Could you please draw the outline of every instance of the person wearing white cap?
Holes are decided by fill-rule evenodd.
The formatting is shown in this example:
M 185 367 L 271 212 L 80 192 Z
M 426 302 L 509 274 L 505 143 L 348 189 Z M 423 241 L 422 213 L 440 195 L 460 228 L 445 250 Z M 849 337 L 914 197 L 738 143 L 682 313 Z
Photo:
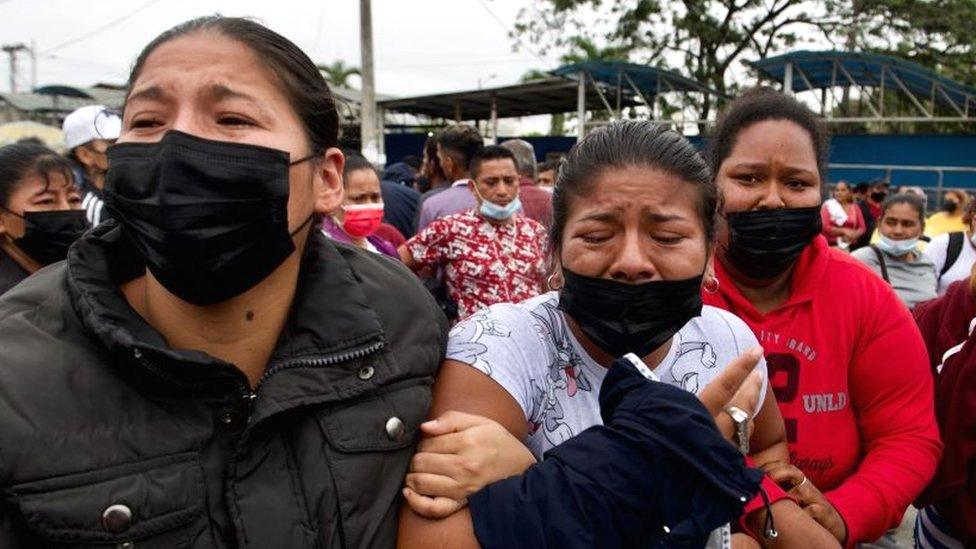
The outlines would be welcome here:
M 92 226 L 98 225 L 104 218 L 103 213 L 104 204 L 102 194 L 106 172 L 108 168 L 107 149 L 115 142 L 121 131 L 121 119 L 117 113 L 102 105 L 90 105 L 75 110 L 66 117 L 63 124 L 63 130 L 69 157 L 77 164 L 76 177 L 85 193 L 83 200 L 83 207 L 86 212 L 86 217 Z

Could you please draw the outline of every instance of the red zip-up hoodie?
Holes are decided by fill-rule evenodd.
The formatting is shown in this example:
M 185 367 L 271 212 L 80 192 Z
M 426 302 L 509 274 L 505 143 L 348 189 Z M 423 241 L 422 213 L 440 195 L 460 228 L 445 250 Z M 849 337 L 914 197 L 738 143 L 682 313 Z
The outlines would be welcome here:
M 705 303 L 731 311 L 748 323 L 765 350 L 770 381 L 786 424 L 791 461 L 820 489 L 843 518 L 848 530 L 847 546 L 875 540 L 900 522 L 906 508 L 933 477 L 942 448 L 933 410 L 933 383 L 923 342 L 911 315 L 888 285 L 873 272 L 846 254 L 830 249 L 821 235 L 798 258 L 792 278 L 790 296 L 786 303 L 764 316 L 743 296 L 719 261 L 714 262 L 721 289 L 715 294 L 703 293 Z

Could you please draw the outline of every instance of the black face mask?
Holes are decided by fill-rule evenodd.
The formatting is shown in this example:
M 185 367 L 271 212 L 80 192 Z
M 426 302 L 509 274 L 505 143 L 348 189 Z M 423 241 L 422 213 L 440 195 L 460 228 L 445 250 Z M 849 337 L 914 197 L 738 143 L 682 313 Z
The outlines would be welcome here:
M 781 274 L 791 267 L 802 252 L 822 230 L 821 208 L 818 206 L 806 208 L 793 208 L 769 210 L 757 210 L 731 213 L 726 215 L 729 233 L 726 257 L 736 270 L 754 280 L 768 280 Z
M 874 192 L 869 195 L 874 202 L 879 203 L 883 202 L 886 197 L 887 197 L 887 193 L 885 192 Z
M 564 286 L 560 291 L 559 307 L 576 321 L 584 333 L 598 346 L 613 357 L 619 357 L 632 352 L 643 358 L 667 341 L 691 319 L 700 315 L 702 307 L 701 292 L 702 276 L 676 281 L 656 281 L 639 284 L 628 284 L 608 279 L 582 276 L 563 268 Z
M 161 284 L 181 299 L 200 306 L 222 302 L 241 294 L 263 280 L 283 262 L 295 249 L 288 226 L 289 167 L 311 157 L 289 163 L 288 152 L 252 145 L 213 141 L 170 130 L 158 143 L 119 143 L 108 151 L 110 164 L 105 187 L 106 202 L 128 238 L 144 258 L 148 269 Z M 310 223 L 310 217 L 295 233 Z
M 83 235 L 88 228 L 84 210 L 66 210 L 25 212 L 22 216 L 7 210 L 12 215 L 23 218 L 25 227 L 25 233 L 22 237 L 12 240 L 14 244 L 35 261 L 43 265 L 48 265 L 65 259 L 69 248 L 75 241 Z
M 942 210 L 946 212 L 951 214 L 957 211 L 958 207 L 958 203 L 954 201 L 945 201 L 942 206 Z

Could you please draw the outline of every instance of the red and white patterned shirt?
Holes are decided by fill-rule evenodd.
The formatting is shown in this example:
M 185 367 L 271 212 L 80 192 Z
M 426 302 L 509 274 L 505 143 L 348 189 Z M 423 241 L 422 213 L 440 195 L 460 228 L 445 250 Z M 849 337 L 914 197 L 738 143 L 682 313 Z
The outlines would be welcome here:
M 447 216 L 436 220 L 406 243 L 415 261 L 424 266 L 443 267 L 449 295 L 458 305 L 458 312 L 460 320 L 494 303 L 516 303 L 541 294 L 545 270 L 546 229 L 538 222 L 517 214 L 513 223 L 502 225 L 491 224 L 473 210 L 468 212 Z

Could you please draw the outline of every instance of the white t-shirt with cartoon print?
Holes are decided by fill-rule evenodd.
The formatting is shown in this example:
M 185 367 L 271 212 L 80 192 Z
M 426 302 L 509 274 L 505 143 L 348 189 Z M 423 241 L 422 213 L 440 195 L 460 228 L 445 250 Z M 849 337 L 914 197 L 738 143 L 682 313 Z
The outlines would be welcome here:
M 497 304 L 478 312 L 456 325 L 450 332 L 446 357 L 473 366 L 501 385 L 523 409 L 529 429 L 527 446 L 538 459 L 547 451 L 592 426 L 602 424 L 599 401 L 599 391 L 607 370 L 589 356 L 568 327 L 562 311 L 558 309 L 558 292 L 550 292 L 517 304 Z M 707 384 L 728 364 L 747 350 L 758 345 L 758 341 L 746 324 L 732 313 L 705 305 L 701 315 L 691 320 L 678 331 L 665 358 L 653 369 L 661 381 L 697 394 Z M 714 531 L 707 547 L 729 547 L 730 533 L 727 527 Z M 767 389 L 766 363 L 763 358 L 758 366 L 764 376 L 758 407 L 762 405 Z

